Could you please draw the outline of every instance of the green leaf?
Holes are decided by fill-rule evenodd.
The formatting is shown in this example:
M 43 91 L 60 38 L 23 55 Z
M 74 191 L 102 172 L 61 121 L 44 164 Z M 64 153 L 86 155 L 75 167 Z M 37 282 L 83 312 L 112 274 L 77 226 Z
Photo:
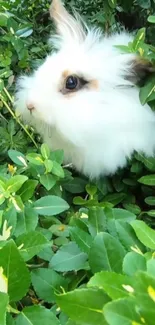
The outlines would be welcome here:
M 155 302 L 155 278 L 150 276 L 145 272 L 139 271 L 133 279 L 134 293 L 136 299 L 136 303 L 139 307 L 140 305 L 140 311 L 143 317 L 144 320 L 145 318 L 145 323 L 150 325 L 154 325 L 155 309 L 154 310 Z
M 53 163 L 52 174 L 53 174 L 61 178 L 64 178 L 64 171 L 60 164 L 55 161 L 53 161 Z
M 148 216 L 150 216 L 154 218 L 155 216 L 155 210 L 150 210 L 146 212 Z
M 4 211 L 3 216 L 3 223 L 6 219 L 7 221 L 7 227 L 12 227 L 11 231 L 11 235 L 14 234 L 15 228 L 16 230 L 17 220 L 17 213 L 14 207 L 10 206 L 12 207 L 10 207 L 6 210 Z
M 55 301 L 55 293 L 61 293 L 62 290 L 61 289 L 62 287 L 66 289 L 67 289 L 67 282 L 64 277 L 55 272 L 54 270 L 45 268 L 42 268 L 32 271 L 31 276 L 32 280 L 32 284 L 38 297 L 43 300 L 49 303 L 54 303 Z
M 85 268 L 87 258 L 87 254 L 83 253 L 74 242 L 69 242 L 71 243 L 62 246 L 56 253 L 52 258 L 50 262 L 50 267 L 54 269 L 56 271 L 62 272 L 73 271 L 71 270 L 77 271 Z
M 69 319 L 65 325 L 79 325 L 79 323 L 75 322 L 70 319 Z
M 74 205 L 86 206 L 88 203 L 89 202 L 90 202 L 90 199 L 89 201 L 84 199 L 82 197 L 78 196 L 76 197 L 74 197 L 73 202 Z M 91 203 L 93 202 L 92 206 L 95 206 L 94 201 L 95 200 L 91 200 Z
M 143 222 L 143 221 L 136 220 L 132 222 L 131 225 L 133 228 L 139 240 L 147 247 L 152 248 L 150 249 L 155 249 L 155 230 L 152 229 Z
M 14 319 L 9 312 L 8 314 L 7 312 L 6 319 L 6 325 L 15 325 L 15 323 Z
M 154 99 L 155 97 L 155 79 L 152 77 L 144 86 L 140 88 L 140 100 L 143 106 L 146 102 L 150 101 L 150 99 Z
M 106 216 L 103 208 L 95 207 L 96 208 L 92 207 L 94 208 L 90 208 L 88 214 L 88 224 L 89 232 L 91 233 L 92 237 L 94 237 L 100 232 L 106 231 L 105 230 L 107 226 L 106 220 Z
M 109 5 L 111 8 L 115 8 L 117 4 L 117 0 L 108 0 Z
M 139 215 L 141 212 L 141 210 L 139 206 L 135 204 L 128 203 L 124 203 L 123 206 L 125 209 L 135 214 L 135 215 Z
M 63 184 L 63 187 L 69 192 L 75 194 L 79 193 L 83 193 L 85 191 L 85 187 L 87 183 L 86 180 L 76 177 L 74 177 L 74 179 L 69 182 L 65 184 Z
M 88 184 L 86 186 L 86 192 L 93 198 L 96 193 L 97 193 L 97 189 L 96 185 Z
M 125 286 L 130 286 L 132 285 L 132 281 L 131 278 L 125 275 L 119 274 L 112 272 L 103 271 L 99 273 L 97 273 L 90 279 L 88 283 L 88 287 L 94 287 L 103 288 L 103 289 L 107 294 L 107 295 L 113 299 L 117 299 L 122 298 L 128 296 L 128 292 L 125 290 Z
M 127 222 L 131 222 L 131 221 L 136 219 L 136 215 L 133 213 L 129 211 L 123 209 L 115 208 L 113 209 L 107 208 L 104 209 L 107 219 L 107 220 L 111 219 Z
M 56 183 L 56 178 L 52 177 L 54 176 L 50 174 L 44 174 L 46 175 L 41 175 L 40 179 L 40 183 L 49 191 L 52 187 L 53 188 Z
M 13 162 L 19 166 L 26 167 L 27 167 L 27 162 L 26 158 L 21 152 L 14 150 L 9 150 L 8 153 L 8 155 Z
M 0 229 L 2 225 L 2 220 L 4 219 L 2 219 L 4 211 L 2 210 L 0 210 Z
M 41 155 L 34 153 L 30 153 L 26 155 L 27 160 L 31 163 L 38 166 L 42 166 L 44 163 Z
M 25 234 L 23 234 L 17 238 L 16 243 L 18 247 L 22 247 L 20 249 L 20 253 L 23 259 L 26 261 L 30 260 L 30 259 L 36 255 L 42 250 L 49 245 L 50 245 L 50 243 L 40 232 L 34 231 L 32 231 Z
M 154 25 L 155 21 L 155 15 L 150 15 L 148 18 L 148 22 L 153 23 Z
M 141 318 L 138 313 L 135 309 L 135 301 L 129 298 L 125 298 L 123 299 L 117 300 L 109 303 L 105 305 L 104 310 L 104 314 L 108 324 L 113 325 L 142 325 Z
M 44 161 L 44 165 L 46 169 L 46 173 L 50 173 L 52 170 L 53 166 L 53 162 L 51 160 L 47 159 Z M 54 177 L 53 176 L 53 178 L 54 178 Z
M 53 161 L 55 161 L 61 165 L 63 163 L 64 155 L 64 154 L 63 150 L 54 150 L 56 151 L 52 151 L 50 154 L 50 159 Z
M 139 29 L 139 30 L 133 42 L 133 47 L 135 51 L 137 51 L 141 43 L 141 42 L 145 40 L 146 28 L 143 28 Z
M 45 308 L 46 307 L 41 306 L 37 305 L 39 306 L 32 306 L 24 308 L 20 314 L 16 319 L 15 325 L 44 325 L 42 324 L 51 325 L 60 325 L 60 323 L 58 319 L 50 310 Z
M 52 196 L 47 196 L 43 197 L 35 202 L 34 205 L 34 209 L 38 214 L 43 215 L 51 216 L 56 215 L 65 211 L 69 209 L 69 206 L 67 202 L 61 198 L 56 196 L 54 196 L 50 195 Z
M 3 212 L 5 211 L 1 210 L 0 211 L 0 227 L 1 229 L 3 217 Z M 4 220 L 5 220 L 5 219 L 4 218 Z
M 76 243 L 82 251 L 88 254 L 91 246 L 92 244 L 93 239 L 92 238 L 88 233 L 77 227 L 73 227 L 69 229 L 71 230 L 70 231 L 71 237 Z
M 28 180 L 23 184 L 18 193 L 18 196 L 19 194 L 23 202 L 27 201 L 32 198 L 33 195 L 36 187 L 38 185 L 38 181 L 36 180 L 32 180 L 30 179 Z
M 146 203 L 151 206 L 154 206 L 155 204 L 155 196 L 149 196 L 151 197 L 146 197 L 145 199 L 145 203 Z
M 5 293 L 0 292 L 0 325 L 6 325 L 6 316 L 7 308 L 9 301 L 9 296 Z
M 0 15 L 0 26 L 2 27 L 6 27 L 7 26 L 8 16 L 6 13 L 1 12 Z
M 151 175 L 148 175 L 141 177 L 138 181 L 143 184 L 146 185 L 155 186 L 155 174 Z
M 137 3 L 141 8 L 148 9 L 151 7 L 151 1 L 149 0 L 137 0 Z
M 145 249 L 143 247 L 143 246 L 136 236 L 136 235 L 133 229 L 130 224 L 127 223 L 122 221 L 117 221 L 116 219 L 115 224 L 116 228 L 117 236 L 119 240 L 126 250 L 130 250 L 131 248 L 136 246 L 137 247 L 141 250 Z
M 33 29 L 29 27 L 24 27 L 26 28 L 22 28 L 17 31 L 16 30 L 16 35 L 19 36 L 21 37 L 19 38 L 23 37 L 21 38 L 25 38 L 31 35 L 33 31 Z
M 41 145 L 41 153 L 44 159 L 48 159 L 50 156 L 50 150 L 47 144 L 45 144 L 45 143 Z
M 133 163 L 130 170 L 131 170 L 131 173 L 138 174 L 140 174 L 142 172 L 143 168 L 143 166 L 141 162 L 137 161 L 135 162 L 133 162 Z
M 147 261 L 147 271 L 148 275 L 153 276 L 151 277 L 155 277 L 155 260 L 153 259 L 151 259 Z
M 53 224 L 49 229 L 54 236 L 59 237 L 69 237 L 69 230 L 68 226 L 60 223 L 56 223 L 58 224 Z
M 125 255 L 125 251 L 123 247 L 120 242 L 107 233 L 99 233 L 95 238 L 93 243 L 90 249 L 89 258 L 89 262 L 92 272 L 95 273 L 104 270 L 118 272 L 122 272 L 122 265 L 123 259 Z
M 44 248 L 41 252 L 37 254 L 37 256 L 46 261 L 50 262 L 51 258 L 53 257 L 54 253 L 52 249 L 52 247 L 48 246 Z
M 123 264 L 123 272 L 128 275 L 131 276 L 133 276 L 136 272 L 140 270 L 145 271 L 146 271 L 146 260 L 144 256 L 134 252 L 130 252 L 124 257 Z
M 23 212 L 19 213 L 17 221 L 17 223 L 14 235 L 17 237 L 22 234 L 30 231 L 35 230 L 36 227 L 38 223 L 38 215 L 32 208 L 28 208 L 26 207 Z
M 23 211 L 24 209 L 24 205 L 22 201 L 20 196 L 18 195 L 14 195 L 16 196 L 12 196 L 10 199 L 10 203 L 11 201 L 14 207 L 18 213 Z
M 30 284 L 30 275 L 26 266 L 26 265 L 21 256 L 18 249 L 15 244 L 13 240 L 11 240 L 5 244 L 5 246 L 0 249 L 0 264 L 2 268 L 3 266 L 5 276 L 8 278 L 8 292 L 10 299 L 10 301 L 17 301 L 21 299 L 27 292 Z
M 69 222 L 70 227 L 71 226 L 74 226 L 79 227 L 77 228 L 84 230 L 82 231 L 88 232 L 88 227 L 87 222 L 88 218 L 87 214 L 81 215 L 80 219 L 79 216 L 75 214 L 71 217 L 71 218 Z
M 153 172 L 155 171 L 155 158 L 153 157 L 147 157 L 144 155 L 139 153 L 138 155 L 136 152 L 135 157 L 136 159 L 144 164 L 146 168 Z
M 27 181 L 28 177 L 23 175 L 17 175 L 15 176 L 14 176 L 6 182 L 6 191 L 9 191 L 11 193 L 17 192 L 26 181 Z
M 106 196 L 105 196 L 103 201 L 105 202 L 109 202 L 113 204 L 113 206 L 117 205 L 123 201 L 125 199 L 126 195 L 125 193 L 112 193 L 114 194 L 109 194 Z
M 2 205 L 5 201 L 5 197 L 3 193 L 0 193 L 0 205 Z
M 63 311 L 74 321 L 81 325 L 106 325 L 106 324 L 103 313 L 103 306 L 109 301 L 109 297 L 101 290 L 97 290 L 93 289 L 89 288 L 91 289 L 81 289 L 75 290 L 72 292 L 64 293 L 60 295 L 57 295 L 56 300 L 62 311 Z

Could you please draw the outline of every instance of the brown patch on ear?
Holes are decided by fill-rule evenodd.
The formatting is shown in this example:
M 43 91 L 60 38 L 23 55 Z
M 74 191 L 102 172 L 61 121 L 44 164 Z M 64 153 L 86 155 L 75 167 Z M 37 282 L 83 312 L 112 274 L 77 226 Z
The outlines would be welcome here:
M 63 4 L 61 0 L 53 0 L 50 7 L 49 12 L 50 10 L 50 17 L 54 20 L 58 34 L 62 36 L 66 36 L 71 37 L 78 40 L 78 41 L 82 42 L 84 41 L 86 36 L 86 32 L 83 27 L 82 20 L 78 19 L 77 19 L 70 14 L 66 9 Z
M 136 84 L 142 81 L 148 76 L 152 73 L 155 72 L 155 67 L 148 61 L 144 59 L 136 57 L 132 62 L 131 66 L 131 70 L 129 71 L 132 73 L 127 76 L 127 80 L 129 80 Z
M 63 2 L 62 4 L 61 0 L 53 0 L 50 6 L 50 15 L 52 19 L 56 20 L 56 21 L 61 19 L 61 16 L 64 17 L 70 16 L 64 7 Z

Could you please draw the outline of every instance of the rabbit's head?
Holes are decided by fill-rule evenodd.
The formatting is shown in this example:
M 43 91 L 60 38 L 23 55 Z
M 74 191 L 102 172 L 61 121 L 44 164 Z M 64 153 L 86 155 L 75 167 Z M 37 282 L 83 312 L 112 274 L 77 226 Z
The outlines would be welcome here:
M 127 45 L 133 38 L 126 32 L 108 37 L 104 37 L 99 29 L 89 28 L 76 13 L 74 17 L 69 14 L 60 0 L 53 0 L 50 10 L 50 14 L 56 26 L 57 34 L 50 38 L 56 50 L 47 57 L 42 65 L 30 76 L 20 77 L 17 85 L 16 104 L 17 109 L 26 121 L 31 122 L 37 125 L 40 121 L 45 124 L 60 131 L 66 139 L 81 147 L 85 138 L 86 140 L 93 141 L 94 135 L 99 138 L 101 130 L 109 123 L 114 124 L 123 112 L 118 111 L 120 96 L 117 95 L 117 89 L 133 86 L 138 71 L 143 73 L 148 67 L 133 54 L 122 54 L 115 45 Z

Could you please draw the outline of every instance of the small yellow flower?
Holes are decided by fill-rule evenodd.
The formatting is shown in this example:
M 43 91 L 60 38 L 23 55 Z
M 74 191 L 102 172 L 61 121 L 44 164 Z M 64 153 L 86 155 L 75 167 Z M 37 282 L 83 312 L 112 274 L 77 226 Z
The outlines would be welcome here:
M 0 267 L 0 292 L 7 293 L 8 291 L 8 280 L 4 274 L 3 275 L 3 271 L 4 271 L 2 267 Z
M 14 175 L 17 169 L 17 168 L 12 165 L 8 164 L 8 169 L 10 174 L 13 175 Z
M 0 234 L 0 241 L 6 240 L 10 237 L 12 226 L 11 226 L 7 228 L 7 220 L 5 220 L 3 225 L 2 234 L 1 236 Z
M 66 225 L 60 225 L 58 228 L 59 231 L 64 231 L 66 227 L 64 226 Z
M 39 300 L 35 298 L 31 297 L 31 300 L 34 305 L 38 305 L 39 304 Z
M 149 286 L 147 292 L 148 290 L 148 293 L 151 299 L 155 302 L 155 289 L 153 287 Z

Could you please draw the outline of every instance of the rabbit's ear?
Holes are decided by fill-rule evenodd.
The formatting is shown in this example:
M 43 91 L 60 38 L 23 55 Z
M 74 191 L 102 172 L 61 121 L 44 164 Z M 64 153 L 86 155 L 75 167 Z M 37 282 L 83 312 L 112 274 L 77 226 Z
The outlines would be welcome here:
M 155 73 L 155 67 L 149 61 L 142 59 L 138 57 L 132 61 L 130 68 L 130 73 L 132 73 L 127 76 L 127 79 L 135 83 L 138 83 L 142 81 L 151 74 L 154 73 Z
M 69 39 L 71 38 L 79 42 L 83 42 L 86 36 L 86 32 L 82 23 L 80 20 L 80 17 L 77 16 L 76 19 L 71 15 L 68 12 L 65 8 L 61 0 L 53 0 L 50 7 L 50 15 L 51 17 L 54 21 L 56 25 L 57 31 L 60 36 L 65 39 Z

